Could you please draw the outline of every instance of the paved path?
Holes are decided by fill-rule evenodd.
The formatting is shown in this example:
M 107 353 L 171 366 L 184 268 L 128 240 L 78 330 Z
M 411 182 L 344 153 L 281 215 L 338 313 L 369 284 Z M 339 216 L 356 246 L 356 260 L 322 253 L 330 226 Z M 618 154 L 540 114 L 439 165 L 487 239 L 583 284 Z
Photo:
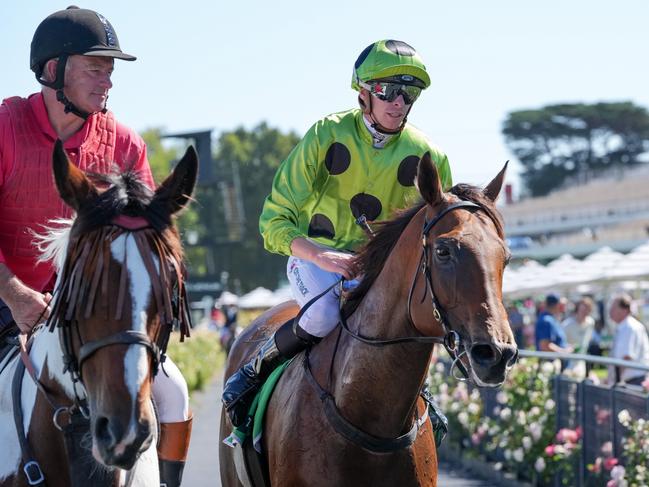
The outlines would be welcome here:
M 183 481 L 183 487 L 221 487 L 219 468 L 219 459 L 218 455 L 219 445 L 219 432 L 221 408 L 221 403 L 220 399 L 222 386 L 220 377 L 203 391 L 193 393 L 190 402 L 194 415 L 192 435 Z
M 222 385 L 220 378 L 215 381 L 203 391 L 192 394 L 191 405 L 194 415 L 193 429 L 188 458 L 183 481 L 183 487 L 221 487 L 219 470 L 218 447 L 218 433 L 220 420 L 221 406 L 220 398 Z M 495 487 L 494 484 L 468 477 L 466 473 L 448 464 L 442 463 L 439 468 L 438 487 Z

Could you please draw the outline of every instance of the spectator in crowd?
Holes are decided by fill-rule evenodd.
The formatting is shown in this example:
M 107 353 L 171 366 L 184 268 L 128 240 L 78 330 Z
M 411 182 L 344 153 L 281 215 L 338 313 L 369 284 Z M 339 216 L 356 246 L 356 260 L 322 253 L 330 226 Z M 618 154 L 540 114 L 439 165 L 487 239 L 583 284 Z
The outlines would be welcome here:
M 564 330 L 559 322 L 563 305 L 560 298 L 557 294 L 551 293 L 546 296 L 545 303 L 545 309 L 538 317 L 535 327 L 535 339 L 536 349 L 540 351 L 564 353 L 572 353 L 573 347 L 568 344 Z
M 632 316 L 632 299 L 626 293 L 613 298 L 609 311 L 609 317 L 617 324 L 610 357 L 633 361 L 649 366 L 649 338 L 646 328 L 642 323 Z M 621 381 L 629 384 L 640 385 L 645 380 L 646 372 L 640 369 L 625 367 L 616 367 L 610 366 L 608 380 L 610 384 Z
M 566 336 L 568 344 L 572 346 L 577 353 L 585 353 L 588 349 L 593 333 L 595 321 L 591 315 L 594 305 L 592 299 L 588 297 L 582 297 L 575 305 L 575 314 L 565 319 L 562 323 Z
M 525 348 L 527 344 L 525 337 L 524 330 L 527 323 L 527 316 L 522 314 L 514 302 L 507 307 L 508 319 L 515 338 L 516 343 L 519 348 Z

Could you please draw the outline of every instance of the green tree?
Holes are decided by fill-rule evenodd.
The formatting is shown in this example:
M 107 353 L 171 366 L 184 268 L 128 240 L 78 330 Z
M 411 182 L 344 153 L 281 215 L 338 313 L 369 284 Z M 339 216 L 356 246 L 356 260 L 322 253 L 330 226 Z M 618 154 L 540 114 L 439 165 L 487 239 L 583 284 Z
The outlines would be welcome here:
M 505 121 L 502 130 L 507 146 L 523 165 L 522 179 L 532 197 L 543 195 L 563 185 L 570 176 L 588 177 L 613 167 L 629 167 L 642 163 L 641 156 L 649 151 L 649 113 L 645 108 L 637 106 L 630 102 L 550 105 L 536 110 L 524 110 L 511 112 Z
M 300 139 L 294 132 L 286 134 L 270 127 L 265 122 L 250 130 L 238 128 L 233 131 L 223 133 L 218 140 L 216 153 L 217 175 L 224 175 L 229 184 L 237 186 L 237 175 L 243 213 L 235 216 L 235 221 L 228 221 L 226 204 L 229 194 L 222 184 L 204 191 L 212 194 L 208 204 L 214 205 L 210 212 L 205 212 L 209 219 L 210 233 L 215 243 L 214 260 L 218 268 L 229 273 L 230 279 L 239 281 L 243 292 L 258 286 L 274 288 L 285 275 L 286 258 L 265 251 L 258 227 L 258 220 L 266 197 L 269 193 L 274 175 L 279 166 Z M 221 193 L 219 199 L 212 193 L 216 190 Z
M 274 288 L 285 275 L 286 258 L 265 251 L 258 227 L 258 220 L 265 198 L 270 191 L 274 175 L 280 164 L 300 139 L 295 133 L 285 134 L 262 123 L 251 130 L 240 128 L 219 135 L 213 155 L 215 182 L 208 184 L 199 184 L 194 195 L 195 200 L 182 215 L 179 221 L 179 228 L 184 240 L 190 275 L 195 278 L 202 277 L 219 280 L 223 272 L 228 272 L 230 286 L 244 292 L 259 286 Z M 147 144 L 149 160 L 156 182 L 161 182 L 169 172 L 172 162 L 179 158 L 181 151 L 175 147 L 165 148 L 161 142 L 161 130 L 152 128 L 142 134 Z
M 161 140 L 161 128 L 152 128 L 145 131 L 141 134 L 147 146 L 147 155 L 156 185 L 160 184 L 169 174 L 175 162 L 183 155 L 177 146 L 164 147 Z M 202 229 L 200 223 L 199 206 L 195 200 L 182 211 L 177 223 L 183 241 L 188 264 L 191 275 L 204 275 L 206 271 L 205 260 L 206 252 L 205 248 L 187 245 L 187 235 L 195 231 L 197 236 Z

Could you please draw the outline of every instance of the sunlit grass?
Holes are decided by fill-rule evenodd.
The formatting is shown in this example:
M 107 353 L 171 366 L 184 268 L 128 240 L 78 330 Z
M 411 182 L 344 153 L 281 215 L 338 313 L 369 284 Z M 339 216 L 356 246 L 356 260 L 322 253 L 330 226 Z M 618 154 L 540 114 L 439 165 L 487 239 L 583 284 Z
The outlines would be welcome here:
M 193 331 L 191 337 L 180 343 L 178 334 L 174 333 L 170 339 L 167 352 L 182 372 L 186 380 L 190 393 L 196 390 L 202 390 L 218 374 L 222 373 L 225 360 L 225 354 L 219 343 L 219 338 L 217 333 L 205 330 Z

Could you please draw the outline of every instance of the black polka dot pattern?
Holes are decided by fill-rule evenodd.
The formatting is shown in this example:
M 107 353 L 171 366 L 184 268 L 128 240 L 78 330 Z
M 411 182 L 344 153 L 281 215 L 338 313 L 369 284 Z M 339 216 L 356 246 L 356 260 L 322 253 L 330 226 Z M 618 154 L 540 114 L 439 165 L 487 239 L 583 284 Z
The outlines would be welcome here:
M 332 239 L 335 237 L 335 232 L 334 227 L 332 222 L 326 215 L 322 214 L 314 214 L 311 219 L 308 230 L 308 236 L 316 238 L 321 237 Z
M 354 66 L 356 70 L 357 69 L 359 68 L 367 57 L 370 52 L 375 45 L 375 43 L 373 43 L 365 48 L 361 53 L 357 59 Z
M 343 173 L 349 168 L 351 160 L 351 155 L 349 150 L 343 143 L 333 142 L 327 151 L 325 158 L 325 166 L 331 175 L 338 175 Z
M 397 178 L 399 183 L 403 186 L 407 187 L 414 186 L 414 182 L 416 175 L 419 161 L 419 157 L 414 155 L 410 155 L 403 159 L 399 165 L 398 169 Z
M 382 210 L 382 205 L 379 199 L 369 194 L 363 193 L 359 193 L 352 198 L 350 202 L 350 206 L 353 216 L 357 218 L 364 214 L 368 221 L 373 221 L 377 219 Z
M 396 54 L 403 56 L 413 56 L 417 53 L 414 48 L 408 44 L 404 42 L 395 40 L 387 40 L 385 46 L 391 51 Z

